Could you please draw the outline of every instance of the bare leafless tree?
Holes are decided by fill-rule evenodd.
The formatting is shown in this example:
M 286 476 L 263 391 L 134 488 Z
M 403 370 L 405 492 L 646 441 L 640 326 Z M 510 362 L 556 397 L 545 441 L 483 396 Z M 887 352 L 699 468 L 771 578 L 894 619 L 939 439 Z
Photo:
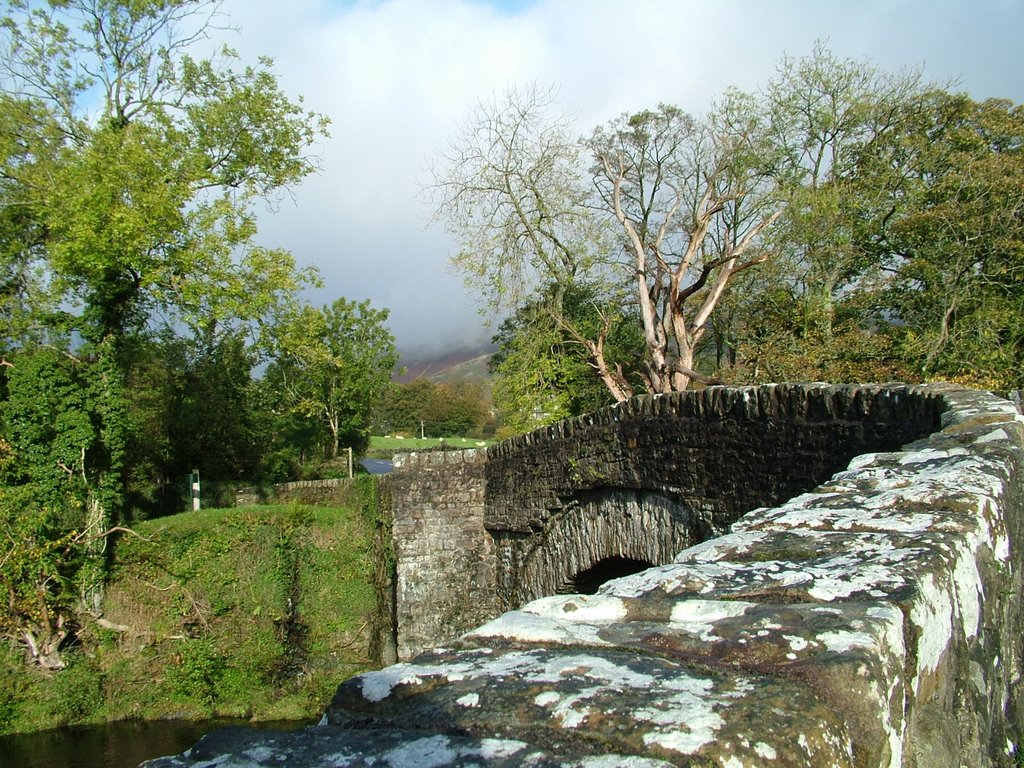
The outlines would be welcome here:
M 749 113 L 750 101 L 727 99 L 711 117 L 698 121 L 671 105 L 622 117 L 595 131 L 587 140 L 573 139 L 569 118 L 554 112 L 553 94 L 535 88 L 524 92 L 509 90 L 502 99 L 481 105 L 463 126 L 434 168 L 430 197 L 437 218 L 445 222 L 462 245 L 453 262 L 479 290 L 493 313 L 515 307 L 544 287 L 553 287 L 552 320 L 587 351 L 591 364 L 616 401 L 628 399 L 635 391 L 622 369 L 606 358 L 606 342 L 616 313 L 608 309 L 618 302 L 638 306 L 645 342 L 641 372 L 644 389 L 652 393 L 679 391 L 701 378 L 694 361 L 712 312 L 734 275 L 767 259 L 767 252 L 758 248 L 759 235 L 782 211 L 772 167 L 772 145 L 761 116 Z M 594 311 L 603 322 L 591 323 L 586 334 L 559 314 L 559 289 L 581 280 L 598 287 L 605 304 L 595 302 Z

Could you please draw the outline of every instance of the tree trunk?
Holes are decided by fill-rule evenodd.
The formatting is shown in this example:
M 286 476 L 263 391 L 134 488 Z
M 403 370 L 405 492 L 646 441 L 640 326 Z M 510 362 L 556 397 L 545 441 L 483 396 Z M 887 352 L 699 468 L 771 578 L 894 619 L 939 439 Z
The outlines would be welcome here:
M 83 608 L 94 615 L 101 615 L 104 592 L 105 560 L 107 537 L 102 535 L 110 526 L 109 514 L 94 490 L 90 491 L 87 506 L 86 530 L 91 538 L 87 546 L 87 558 L 82 569 L 80 598 Z
M 338 458 L 340 444 L 339 429 L 339 421 L 337 416 L 330 417 L 328 422 L 331 433 L 331 460 Z

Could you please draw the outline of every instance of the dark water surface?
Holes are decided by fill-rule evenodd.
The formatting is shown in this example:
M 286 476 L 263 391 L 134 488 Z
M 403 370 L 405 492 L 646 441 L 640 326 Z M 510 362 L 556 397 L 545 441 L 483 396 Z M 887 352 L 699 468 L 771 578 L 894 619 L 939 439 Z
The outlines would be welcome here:
M 135 768 L 144 761 L 158 757 L 178 754 L 192 745 L 205 733 L 227 725 L 243 725 L 267 729 L 292 730 L 310 725 L 315 721 L 256 723 L 220 720 L 196 721 L 126 721 L 94 726 L 76 726 L 41 732 L 0 736 L 0 768 Z

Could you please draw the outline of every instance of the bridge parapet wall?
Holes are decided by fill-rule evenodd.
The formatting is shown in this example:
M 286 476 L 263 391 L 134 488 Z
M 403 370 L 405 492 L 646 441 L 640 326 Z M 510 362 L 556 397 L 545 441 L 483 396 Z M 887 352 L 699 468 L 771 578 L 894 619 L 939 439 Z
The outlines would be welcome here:
M 742 514 L 757 507 L 773 505 L 814 487 L 866 450 L 889 450 L 938 429 L 943 400 L 932 392 L 903 386 L 824 386 L 783 384 L 743 388 L 718 387 L 660 396 L 645 396 L 529 433 L 484 450 L 401 455 L 389 480 L 395 521 L 397 647 L 400 660 L 450 640 L 509 609 L 554 591 L 573 574 L 552 570 L 550 563 L 577 572 L 608 555 L 629 556 L 660 566 L 685 547 L 724 532 Z M 588 518 L 589 534 L 574 518 Z
M 712 530 L 722 532 L 743 513 L 756 507 L 778 503 L 821 482 L 865 450 L 890 450 L 937 429 L 941 400 L 919 393 L 911 398 L 907 387 L 856 386 L 832 387 L 785 384 L 743 388 L 716 387 L 667 395 L 641 397 L 508 440 L 488 450 L 486 524 L 489 529 L 528 533 L 538 528 L 546 516 L 580 494 L 598 488 L 653 490 L 676 498 L 688 508 L 705 513 Z
M 447 738 L 473 736 L 464 751 L 497 734 L 515 759 L 501 764 L 585 765 L 589 755 L 615 765 L 871 767 L 1010 766 L 1024 726 L 1021 685 L 1024 549 L 1024 420 L 1012 403 L 981 392 L 925 387 L 892 392 L 918 401 L 909 407 L 942 414 L 938 430 L 901 448 L 864 452 L 815 490 L 746 513 L 727 534 L 686 549 L 672 563 L 606 583 L 596 595 L 547 596 L 477 628 L 448 649 L 344 683 L 327 715 L 338 726 L 369 722 L 399 727 L 438 712 Z M 894 407 L 886 418 L 899 420 L 902 412 Z

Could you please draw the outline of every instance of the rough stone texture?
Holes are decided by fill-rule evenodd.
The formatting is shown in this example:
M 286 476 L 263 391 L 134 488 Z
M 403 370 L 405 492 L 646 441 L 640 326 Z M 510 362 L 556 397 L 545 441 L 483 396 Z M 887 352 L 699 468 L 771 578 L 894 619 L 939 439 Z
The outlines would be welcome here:
M 539 597 L 557 593 L 582 572 L 614 557 L 659 565 L 670 562 L 680 550 L 724 532 L 742 514 L 757 507 L 775 505 L 826 480 L 861 452 L 894 450 L 937 429 L 943 401 L 931 391 L 901 387 L 772 385 L 747 388 L 718 387 L 657 397 L 646 396 L 513 439 L 481 452 L 414 455 L 402 459 L 389 481 L 395 522 L 397 647 L 401 659 L 450 640 L 484 622 Z
M 498 574 L 515 574 L 516 578 L 507 588 L 512 604 L 518 606 L 537 598 L 565 591 L 574 577 L 611 555 L 652 565 L 669 562 L 692 541 L 693 522 L 690 515 L 672 500 L 660 495 L 629 490 L 607 492 L 592 500 L 583 499 L 550 519 L 522 562 L 516 564 L 498 561 Z M 503 547 L 498 557 L 510 557 L 514 551 L 511 547 Z
M 407 658 L 427 644 L 426 638 L 453 637 L 452 627 L 474 626 L 496 614 L 495 603 L 493 541 L 483 527 L 486 453 L 474 450 L 396 456 L 396 471 L 387 484 L 394 512 L 392 533 L 394 552 L 397 565 L 395 577 L 395 629 L 399 658 Z
M 672 562 L 607 583 L 594 595 L 556 595 L 539 599 L 488 622 L 449 645 L 341 685 L 321 727 L 293 736 L 237 734 L 208 737 L 187 756 L 156 761 L 153 768 L 233 766 L 366 766 L 573 765 L 582 766 L 858 767 L 1011 766 L 1024 722 L 1020 689 L 1024 499 L 1024 419 L 1010 402 L 985 393 L 938 387 L 892 390 L 914 408 L 942 415 L 936 433 L 902 446 L 861 454 L 814 490 L 749 511 L 726 534 L 683 550 Z
M 239 507 L 272 503 L 298 503 L 316 506 L 343 506 L 347 500 L 353 480 L 346 478 L 329 478 L 324 479 L 288 482 L 266 487 L 251 487 L 241 488 L 236 491 L 235 505 Z
M 711 531 L 722 532 L 743 513 L 756 507 L 778 503 L 821 482 L 865 450 L 891 450 L 938 428 L 939 401 L 929 396 L 907 397 L 906 387 L 809 387 L 798 385 L 770 385 L 747 388 L 716 387 L 662 396 L 644 396 L 504 442 L 487 451 L 487 528 L 530 533 L 554 511 L 561 509 L 582 493 L 608 488 L 657 491 L 706 516 Z
M 429 734 L 413 729 L 343 728 L 322 725 L 298 732 L 282 733 L 253 731 L 247 728 L 225 728 L 207 735 L 184 755 L 150 761 L 144 764 L 148 768 L 278 768 L 285 766 L 300 768 L 479 768 L 484 764 L 500 768 L 672 768 L 672 763 L 652 758 L 610 754 L 581 756 L 578 760 L 561 758 L 524 741 L 496 738 L 476 738 L 457 735 Z

